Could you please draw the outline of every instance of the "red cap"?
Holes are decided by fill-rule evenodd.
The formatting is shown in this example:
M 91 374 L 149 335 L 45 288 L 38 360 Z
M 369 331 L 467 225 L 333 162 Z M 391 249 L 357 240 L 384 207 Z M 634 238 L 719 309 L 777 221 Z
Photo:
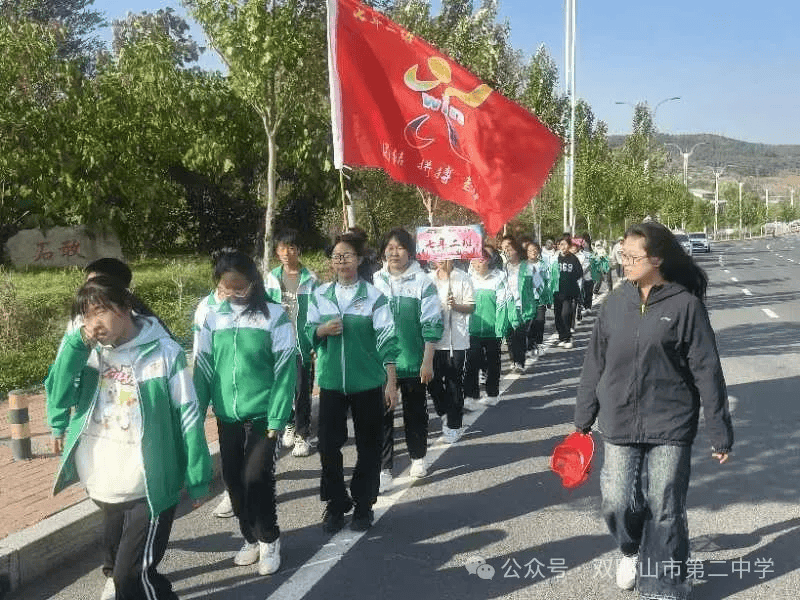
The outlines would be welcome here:
M 568 488 L 576 488 L 588 480 L 594 449 L 594 442 L 591 434 L 585 434 L 581 432 L 572 432 L 565 440 L 555 447 L 550 462 L 551 469 L 561 477 L 563 487 Z

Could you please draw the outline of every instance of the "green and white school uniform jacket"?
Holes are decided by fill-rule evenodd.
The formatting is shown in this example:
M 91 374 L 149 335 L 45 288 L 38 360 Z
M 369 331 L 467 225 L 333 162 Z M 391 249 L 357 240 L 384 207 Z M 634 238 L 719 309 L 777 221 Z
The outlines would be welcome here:
M 469 274 L 474 288 L 475 310 L 470 316 L 469 330 L 470 336 L 485 338 L 503 338 L 508 331 L 510 324 L 508 315 L 509 307 L 512 301 L 507 286 L 507 281 L 504 273 L 498 269 L 492 269 L 483 277 L 470 268 Z
M 533 293 L 533 284 L 530 269 L 526 260 L 519 262 L 519 270 L 515 289 L 511 289 L 512 283 L 510 279 L 508 283 L 509 289 L 509 294 L 512 299 L 508 306 L 509 321 L 513 329 L 524 323 L 534 318 L 538 305 Z
M 555 294 L 558 293 L 560 285 L 560 274 L 558 258 L 559 254 L 557 252 L 552 261 L 548 261 L 549 274 L 548 285 L 549 290 L 548 291 L 549 304 L 553 303 Z
M 205 319 L 196 338 L 194 379 L 201 410 L 205 411 L 210 403 L 217 418 L 225 422 L 265 421 L 268 429 L 282 430 L 288 421 L 295 393 L 297 365 L 296 361 L 297 351 L 294 327 L 280 304 L 268 303 L 268 317 L 261 312 L 244 312 L 244 306 L 234 305 L 225 300 L 206 312 Z M 212 293 L 206 300 L 210 303 L 217 300 Z
M 528 261 L 531 274 L 534 298 L 538 305 L 551 303 L 552 299 L 548 299 L 550 270 L 547 262 L 540 258 L 537 262 Z
M 145 323 L 137 339 L 131 368 L 141 410 L 141 449 L 145 483 L 145 493 L 151 516 L 157 515 L 178 503 L 185 483 L 192 499 L 207 495 L 212 477 L 211 461 L 204 431 L 205 412 L 200 409 L 183 349 L 176 343 L 153 317 L 137 317 Z M 78 480 L 75 453 L 97 403 L 101 373 L 104 369 L 102 345 L 89 349 L 82 340 L 79 328 L 66 335 L 45 382 L 48 423 L 56 437 L 66 434 L 64 450 L 53 488 L 54 495 Z
M 339 307 L 336 296 L 335 283 L 328 283 L 318 286 L 310 297 L 306 327 L 306 333 L 317 353 L 317 373 L 320 388 L 336 391 L 345 394 L 353 394 L 384 386 L 386 379 L 385 364 L 396 364 L 400 353 L 392 315 L 387 297 L 371 284 L 360 279 L 354 297 L 348 306 Z M 341 318 L 343 325 L 342 335 L 318 337 L 316 333 L 317 326 L 335 318 Z
M 396 366 L 397 378 L 418 378 L 423 358 L 425 342 L 435 343 L 441 339 L 443 332 L 442 310 L 436 287 L 428 274 L 424 272 L 416 261 L 411 261 L 404 272 L 397 276 L 391 275 L 386 267 L 374 275 L 374 286 L 388 298 L 394 321 L 395 331 L 400 351 Z
M 311 359 L 312 346 L 304 332 L 306 323 L 309 297 L 318 284 L 318 279 L 315 273 L 303 266 L 300 271 L 300 278 L 297 290 L 297 317 L 295 325 L 295 329 L 298 347 L 304 365 L 310 365 Z M 281 282 L 283 266 L 280 265 L 271 271 L 270 276 L 265 282 L 267 294 L 272 301 L 280 303 L 282 299 L 282 293 Z

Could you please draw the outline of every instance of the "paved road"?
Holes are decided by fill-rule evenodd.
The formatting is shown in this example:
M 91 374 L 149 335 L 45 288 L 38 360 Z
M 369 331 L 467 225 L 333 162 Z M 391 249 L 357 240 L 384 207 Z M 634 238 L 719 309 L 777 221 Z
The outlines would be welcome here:
M 254 577 L 252 568 L 233 567 L 231 558 L 242 542 L 233 521 L 212 518 L 213 501 L 177 520 L 163 567 L 182 598 L 304 598 L 313 599 L 377 597 L 386 600 L 416 598 L 458 598 L 627 599 L 635 595 L 616 590 L 612 576 L 617 553 L 599 518 L 599 468 L 584 487 L 565 492 L 547 466 L 552 447 L 570 430 L 574 395 L 591 323 L 580 325 L 574 350 L 551 349 L 526 376 L 505 375 L 508 388 L 501 403 L 469 418 L 474 420 L 463 440 L 445 451 L 431 433 L 431 456 L 436 459 L 429 477 L 412 485 L 401 476 L 396 492 L 380 501 L 376 526 L 363 536 L 344 530 L 332 539 L 323 535 L 319 525 L 322 507 L 318 499 L 318 458 L 281 458 L 279 465 L 279 518 L 283 533 L 283 569 L 271 578 Z M 800 514 L 797 509 L 800 406 L 800 238 L 789 237 L 733 244 L 717 244 L 711 254 L 696 257 L 710 275 L 709 304 L 731 397 L 736 439 L 732 461 L 723 467 L 710 459 L 709 443 L 702 430 L 695 445 L 689 515 L 693 557 L 704 562 L 697 572 L 696 599 L 797 599 L 800 586 Z M 14 597 L 27 600 L 96 598 L 103 584 L 96 551 L 58 568 L 40 584 L 20 590 Z M 464 567 L 471 558 L 480 556 L 488 564 L 473 575 Z M 409 461 L 401 442 L 397 468 L 407 469 Z M 431 420 L 432 432 L 439 427 L 438 419 Z M 352 465 L 351 447 L 345 461 Z

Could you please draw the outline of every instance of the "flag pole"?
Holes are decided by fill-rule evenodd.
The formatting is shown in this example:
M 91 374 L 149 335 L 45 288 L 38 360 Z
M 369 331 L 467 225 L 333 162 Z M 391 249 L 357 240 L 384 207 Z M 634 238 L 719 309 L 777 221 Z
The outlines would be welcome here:
M 349 226 L 348 221 L 347 209 L 346 196 L 346 192 L 344 182 L 343 168 L 339 168 L 339 178 L 341 194 L 342 201 L 343 215 L 343 232 L 346 232 Z

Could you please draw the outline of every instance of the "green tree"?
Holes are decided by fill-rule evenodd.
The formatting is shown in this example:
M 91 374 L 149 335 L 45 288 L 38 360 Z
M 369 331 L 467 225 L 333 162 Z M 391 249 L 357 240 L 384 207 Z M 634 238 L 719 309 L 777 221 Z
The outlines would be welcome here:
M 173 41 L 174 53 L 173 62 L 181 66 L 185 66 L 198 61 L 200 54 L 205 50 L 188 34 L 190 26 L 183 18 L 175 13 L 173 8 L 169 7 L 165 9 L 160 9 L 154 13 L 145 11 L 138 13 L 128 13 L 124 19 L 116 19 L 112 21 L 112 51 L 117 58 L 126 46 L 131 46 L 144 39 L 165 37 Z
M 274 0 L 265 3 L 252 0 L 185 0 L 184 4 L 194 19 L 198 21 L 228 69 L 228 76 L 232 90 L 250 106 L 261 122 L 266 140 L 267 154 L 259 175 L 264 181 L 261 195 L 266 206 L 264 241 L 264 263 L 268 263 L 271 253 L 271 239 L 276 200 L 276 178 L 278 159 L 278 140 L 291 112 L 304 110 L 305 106 L 320 102 L 326 93 L 326 55 L 324 3 L 320 1 Z
M 106 24 L 103 14 L 99 11 L 90 9 L 95 0 L 0 0 L 0 20 L 6 22 L 15 19 L 32 21 L 47 27 L 59 26 L 63 31 L 63 35 L 57 41 L 57 57 L 68 60 L 79 60 L 83 69 L 89 66 L 95 54 L 103 49 L 103 43 L 96 34 L 96 30 Z

